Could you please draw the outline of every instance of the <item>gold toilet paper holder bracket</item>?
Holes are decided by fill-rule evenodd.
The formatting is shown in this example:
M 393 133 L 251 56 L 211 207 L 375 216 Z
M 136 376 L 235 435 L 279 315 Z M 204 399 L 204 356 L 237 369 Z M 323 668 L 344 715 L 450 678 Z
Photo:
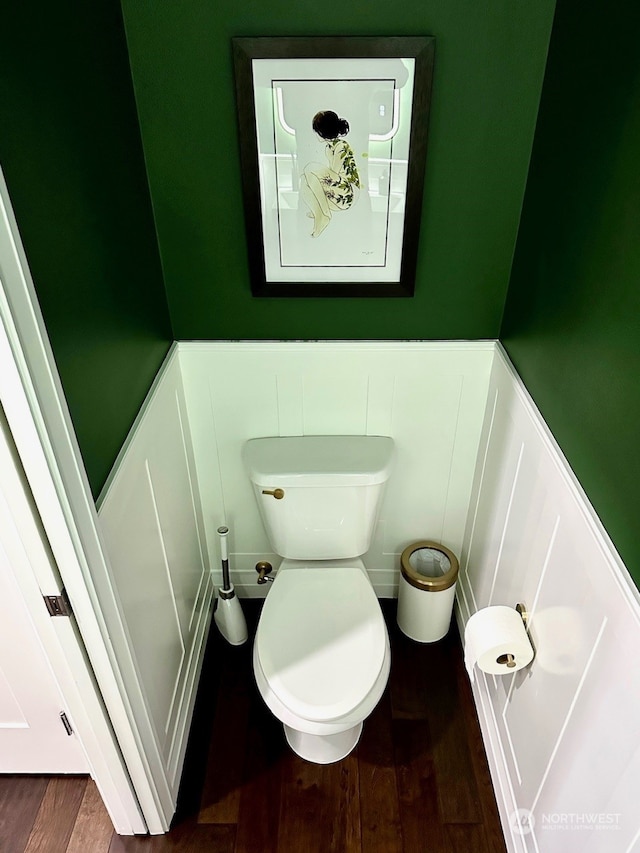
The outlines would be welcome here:
M 528 626 L 528 620 L 529 616 L 526 605 L 520 601 L 515 608 L 521 617 L 525 628 L 525 630 Z

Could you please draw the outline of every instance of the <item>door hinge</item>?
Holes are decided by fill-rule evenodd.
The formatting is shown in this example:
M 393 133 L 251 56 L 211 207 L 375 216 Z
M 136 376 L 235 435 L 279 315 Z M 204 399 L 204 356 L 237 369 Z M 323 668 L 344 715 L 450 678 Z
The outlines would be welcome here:
M 65 712 L 61 712 L 60 717 L 62 723 L 65 729 L 68 736 L 71 736 L 73 733 L 73 729 L 67 717 Z
M 64 587 L 59 595 L 43 595 L 44 601 L 50 616 L 72 616 L 72 609 Z

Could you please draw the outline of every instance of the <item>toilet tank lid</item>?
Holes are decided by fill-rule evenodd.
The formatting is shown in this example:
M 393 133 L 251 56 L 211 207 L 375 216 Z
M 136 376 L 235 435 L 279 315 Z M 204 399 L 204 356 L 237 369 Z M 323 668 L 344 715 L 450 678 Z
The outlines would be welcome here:
M 394 451 L 393 439 L 385 436 L 335 435 L 331 436 L 299 436 L 258 438 L 247 441 L 243 449 L 244 464 L 252 481 L 258 485 L 298 484 L 311 486 L 370 485 L 386 482 L 390 474 Z

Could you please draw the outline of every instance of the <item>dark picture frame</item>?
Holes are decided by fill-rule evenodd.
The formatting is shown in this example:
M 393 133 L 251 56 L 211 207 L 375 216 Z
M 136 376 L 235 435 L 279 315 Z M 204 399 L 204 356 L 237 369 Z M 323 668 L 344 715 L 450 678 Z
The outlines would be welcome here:
M 238 38 L 232 39 L 248 256 L 253 296 L 360 297 L 413 296 L 414 290 L 425 171 L 435 47 L 434 36 L 399 37 L 326 37 Z

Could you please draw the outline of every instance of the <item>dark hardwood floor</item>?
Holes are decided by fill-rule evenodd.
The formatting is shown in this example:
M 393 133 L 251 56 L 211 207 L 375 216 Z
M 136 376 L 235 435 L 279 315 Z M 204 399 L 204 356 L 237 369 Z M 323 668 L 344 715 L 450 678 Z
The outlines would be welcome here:
M 446 639 L 431 645 L 420 645 L 405 638 L 395 624 L 395 601 L 382 602 L 391 634 L 392 664 L 389 685 L 379 705 L 367 721 L 358 748 L 343 761 L 323 767 L 300 760 L 288 747 L 280 725 L 262 703 L 252 680 L 251 642 L 240 648 L 229 647 L 212 627 L 191 733 L 176 816 L 170 834 L 154 837 L 120 837 L 113 830 L 93 783 L 83 777 L 0 777 L 0 853 L 227 853 L 447 853 L 504 853 L 505 847 L 471 693 L 462 662 L 461 644 L 454 624 Z M 260 602 L 242 601 L 251 634 L 258 617 Z

